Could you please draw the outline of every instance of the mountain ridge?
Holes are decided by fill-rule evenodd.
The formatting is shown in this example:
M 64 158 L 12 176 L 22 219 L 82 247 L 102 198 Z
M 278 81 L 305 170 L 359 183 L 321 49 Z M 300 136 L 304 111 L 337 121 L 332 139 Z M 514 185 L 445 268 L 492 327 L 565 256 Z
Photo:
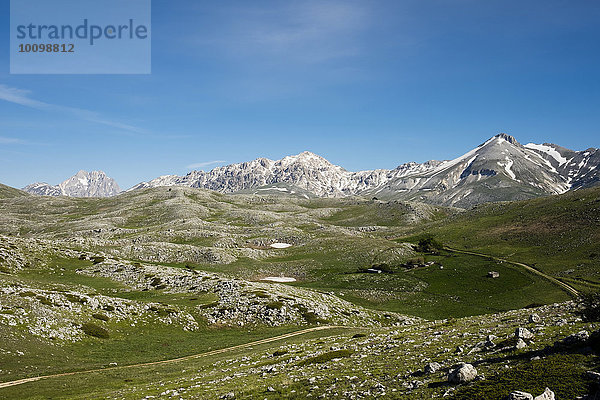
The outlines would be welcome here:
M 600 150 L 595 148 L 579 151 L 575 151 L 550 143 L 539 144 L 531 143 L 521 145 L 514 136 L 501 132 L 457 158 L 442 161 L 432 160 L 421 163 L 409 162 L 399 165 L 393 169 L 378 169 L 352 172 L 330 162 L 321 156 L 308 151 L 274 160 L 262 157 L 249 161 L 216 167 L 209 171 L 194 170 L 182 176 L 174 175 L 163 175 L 149 181 L 140 182 L 126 191 L 131 191 L 145 188 L 171 186 L 183 186 L 213 190 L 223 193 L 270 193 L 285 192 L 277 185 L 283 185 L 319 197 L 365 196 L 385 200 L 397 200 L 416 201 L 447 206 L 466 207 L 488 202 L 521 200 L 590 187 L 600 184 Z M 88 176 L 84 170 L 59 185 L 53 186 L 43 183 L 29 185 L 23 189 L 29 193 L 54 196 L 61 195 L 80 197 L 100 197 L 116 195 L 121 191 L 117 184 L 101 171 L 93 171 L 94 177 Z M 86 186 L 82 183 L 91 179 L 94 183 Z
M 340 197 L 354 195 L 370 196 L 385 199 L 414 200 L 444 205 L 466 207 L 491 201 L 518 200 L 552 194 L 560 194 L 572 189 L 590 187 L 599 181 L 597 165 L 600 161 L 600 150 L 592 148 L 584 151 L 573 151 L 554 144 L 521 144 L 511 135 L 500 133 L 463 155 L 452 160 L 439 161 L 433 160 L 422 163 L 410 162 L 402 164 L 393 169 L 380 169 L 352 172 L 346 170 L 311 152 L 306 152 L 276 160 L 264 158 L 215 168 L 207 172 L 194 170 L 183 176 L 167 175 L 133 186 L 130 190 L 152 187 L 169 186 L 185 186 L 203 188 L 226 193 L 243 192 L 276 184 L 291 184 L 321 197 Z

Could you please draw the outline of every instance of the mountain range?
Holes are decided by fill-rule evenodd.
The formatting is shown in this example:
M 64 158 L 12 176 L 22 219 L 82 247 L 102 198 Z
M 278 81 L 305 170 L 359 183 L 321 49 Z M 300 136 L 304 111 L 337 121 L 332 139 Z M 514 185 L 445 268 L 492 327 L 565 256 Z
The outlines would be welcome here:
M 261 158 L 247 162 L 218 167 L 210 171 L 193 171 L 184 176 L 166 175 L 134 186 L 127 191 L 160 186 L 183 186 L 208 189 L 225 193 L 279 193 L 300 194 L 304 197 L 314 196 L 325 197 L 363 196 L 385 200 L 411 200 L 450 206 L 467 207 L 486 202 L 519 200 L 564 192 L 598 185 L 600 178 L 598 167 L 600 163 L 600 149 L 593 148 L 583 151 L 574 151 L 550 143 L 522 145 L 512 136 L 503 133 L 495 136 L 463 155 L 453 160 L 403 164 L 391 170 L 381 169 L 353 172 L 348 171 L 311 152 L 306 152 L 276 160 Z M 112 196 L 120 191 L 116 182 L 101 172 L 81 172 L 59 185 L 35 184 L 27 186 L 24 190 L 31 193 L 45 195 L 61 195 L 85 197 L 94 196 Z

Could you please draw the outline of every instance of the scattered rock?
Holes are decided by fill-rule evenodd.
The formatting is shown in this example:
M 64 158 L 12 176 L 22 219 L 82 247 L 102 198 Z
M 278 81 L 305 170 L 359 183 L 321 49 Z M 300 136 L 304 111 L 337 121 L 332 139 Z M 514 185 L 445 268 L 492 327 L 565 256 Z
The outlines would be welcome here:
M 541 323 L 541 318 L 538 314 L 534 313 L 529 316 L 529 322 L 532 323 L 537 324 Z
M 521 349 L 527 347 L 527 344 L 523 339 L 519 338 L 516 345 L 515 346 L 516 349 Z
M 533 396 L 529 393 L 520 391 L 515 391 L 511 393 L 510 393 L 508 397 L 508 400 L 533 400 Z
M 534 398 L 534 400 L 555 400 L 555 395 L 553 391 L 548 388 L 546 388 L 544 392 L 540 395 Z
M 448 376 L 448 381 L 452 383 L 459 383 L 457 384 L 466 383 L 472 381 L 477 377 L 477 370 L 470 364 L 462 363 L 455 369 L 450 372 Z
M 494 271 L 489 271 L 487 275 L 488 278 L 499 278 L 500 274 L 498 272 Z
M 522 328 L 520 327 L 515 329 L 515 337 L 519 339 L 531 339 L 534 337 L 533 333 L 526 328 Z
M 495 340 L 498 338 L 494 335 L 489 335 L 486 337 L 486 341 L 484 342 L 484 346 L 487 347 L 494 347 L 495 345 L 494 340 Z
M 427 374 L 431 374 L 437 372 L 441 367 L 441 365 L 439 363 L 435 362 L 430 362 L 432 363 L 428 363 L 424 368 L 424 372 Z
M 570 335 L 563 339 L 555 343 L 555 346 L 560 346 L 558 347 L 567 346 L 572 346 L 582 344 L 588 340 L 590 336 L 588 332 L 584 330 L 577 333 Z

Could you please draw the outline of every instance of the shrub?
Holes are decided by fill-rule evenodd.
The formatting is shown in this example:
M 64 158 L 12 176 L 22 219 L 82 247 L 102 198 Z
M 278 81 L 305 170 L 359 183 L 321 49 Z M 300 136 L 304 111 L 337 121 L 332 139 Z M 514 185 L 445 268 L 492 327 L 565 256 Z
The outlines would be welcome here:
M 49 299 L 43 296 L 36 296 L 37 299 L 40 300 L 40 303 L 49 306 L 54 306 L 54 303 Z
M 108 339 L 110 335 L 109 336 L 109 331 L 93 323 L 89 322 L 87 323 L 82 324 L 81 328 L 83 332 L 87 335 L 103 339 Z
M 321 323 L 325 323 L 328 321 L 326 320 L 321 318 L 314 312 L 303 312 L 302 315 L 305 320 L 307 323 L 312 325 Z
M 419 240 L 419 241 L 415 248 L 416 252 L 435 254 L 439 254 L 439 251 L 443 249 L 443 243 L 439 242 L 432 236 L 428 236 Z
M 358 333 L 354 335 L 353 334 L 352 338 L 359 338 L 366 337 L 367 335 L 363 333 Z
M 424 261 L 424 257 L 414 257 L 416 258 L 412 258 L 407 261 L 407 264 L 411 266 L 416 266 L 424 264 L 425 260 Z
M 108 321 L 109 319 L 109 317 L 105 315 L 97 313 L 95 313 L 91 315 L 93 316 L 91 317 L 104 321 Z
M 286 350 L 278 350 L 273 353 L 273 357 L 276 357 L 284 355 L 288 353 L 288 351 Z
M 580 299 L 580 303 L 582 308 L 580 312 L 583 319 L 588 322 L 600 322 L 600 292 L 595 292 L 582 295 Z
M 86 304 L 87 302 L 88 301 L 84 298 L 77 295 L 70 293 L 64 294 L 68 301 L 75 303 Z
M 278 310 L 282 308 L 284 304 L 280 301 L 272 301 L 268 303 L 267 302 L 266 307 L 267 309 L 271 309 L 275 310 L 276 309 Z
M 257 290 L 252 292 L 256 297 L 263 298 L 269 298 L 270 296 L 263 291 L 261 291 Z
M 98 264 L 104 261 L 105 259 L 104 257 L 100 256 L 96 256 L 92 258 L 92 259 L 93 264 Z
M 213 302 L 205 304 L 199 306 L 199 308 L 204 309 L 212 308 L 218 306 L 220 302 L 216 301 L 214 302 Z
M 372 269 L 376 269 L 381 271 L 384 272 L 390 273 L 394 271 L 393 267 L 385 263 L 381 263 L 379 264 L 373 264 L 371 267 Z
M 154 287 L 159 286 L 161 283 L 161 279 L 158 277 L 154 277 L 151 282 L 150 285 Z

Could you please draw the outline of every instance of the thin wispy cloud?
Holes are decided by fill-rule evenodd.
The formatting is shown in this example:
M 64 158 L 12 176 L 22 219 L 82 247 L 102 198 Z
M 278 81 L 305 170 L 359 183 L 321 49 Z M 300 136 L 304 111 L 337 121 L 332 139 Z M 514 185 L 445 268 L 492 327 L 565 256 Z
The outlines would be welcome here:
M 211 47 L 212 51 L 236 58 L 243 58 L 246 66 L 284 64 L 294 68 L 297 64 L 316 65 L 343 58 L 361 55 L 368 49 L 362 36 L 373 24 L 373 17 L 371 9 L 362 2 L 343 0 L 284 2 L 272 7 L 258 7 L 253 6 L 226 8 L 226 12 L 221 11 L 214 16 L 220 23 L 215 25 L 212 30 L 205 27 L 198 31 L 189 32 L 190 41 L 196 45 Z
M 354 83 L 358 80 L 370 79 L 362 69 L 362 64 L 352 62 L 366 56 L 370 50 L 367 40 L 368 32 L 376 22 L 373 9 L 368 3 L 352 0 L 308 0 L 300 2 L 277 2 L 267 7 L 257 7 L 253 4 L 220 8 L 212 15 L 218 23 L 189 30 L 189 41 L 181 51 L 189 52 L 189 46 L 201 46 L 200 54 L 211 53 L 235 72 L 230 80 L 216 82 L 217 95 L 245 102 L 266 101 L 298 96 L 315 95 L 327 87 Z
M 348 2 L 313 2 L 291 5 L 277 12 L 276 18 L 272 18 L 265 24 L 255 24 L 244 27 L 248 32 L 248 41 L 266 51 L 277 53 L 285 52 L 293 59 L 309 63 L 316 63 L 347 56 L 359 55 L 360 51 L 352 35 L 366 27 L 366 16 L 363 8 Z
M 107 126 L 131 133 L 143 135 L 152 135 L 149 131 L 139 127 L 105 118 L 100 113 L 93 111 L 79 108 L 60 105 L 40 101 L 31 97 L 32 91 L 11 87 L 0 83 L 0 99 L 9 102 L 21 105 L 27 107 L 45 111 L 54 111 L 69 115 L 82 120 Z
M 206 167 L 212 165 L 219 164 L 227 162 L 223 160 L 213 160 L 215 161 L 210 161 L 195 163 L 186 166 L 187 169 L 193 169 Z
M 24 140 L 17 138 L 8 137 L 0 136 L 0 144 L 28 144 L 28 142 Z

